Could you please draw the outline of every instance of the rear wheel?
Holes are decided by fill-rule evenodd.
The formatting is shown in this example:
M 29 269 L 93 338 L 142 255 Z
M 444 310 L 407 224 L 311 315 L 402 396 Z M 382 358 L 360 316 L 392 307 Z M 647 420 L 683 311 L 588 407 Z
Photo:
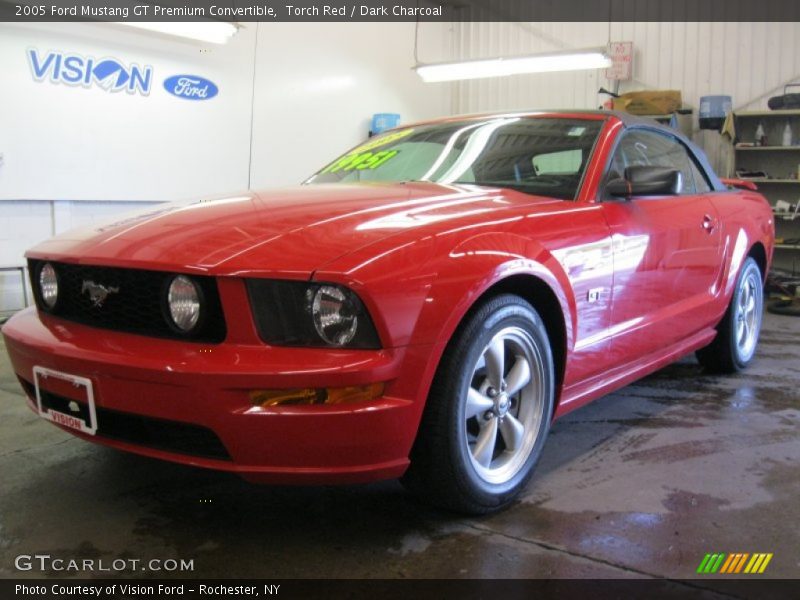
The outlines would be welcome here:
M 696 355 L 700 363 L 709 371 L 721 373 L 732 373 L 743 369 L 749 365 L 754 356 L 760 331 L 763 312 L 763 278 L 757 263 L 752 257 L 748 257 L 744 263 L 738 277 L 732 298 L 724 317 L 717 327 L 717 336 L 709 345 L 697 351 Z
M 517 496 L 529 479 L 542 450 L 552 417 L 554 390 L 553 359 L 544 324 L 533 307 L 517 296 L 502 295 L 488 301 L 477 309 L 459 329 L 445 352 L 430 392 L 417 440 L 412 451 L 410 468 L 403 481 L 414 492 L 435 504 L 467 513 L 480 514 L 503 508 Z

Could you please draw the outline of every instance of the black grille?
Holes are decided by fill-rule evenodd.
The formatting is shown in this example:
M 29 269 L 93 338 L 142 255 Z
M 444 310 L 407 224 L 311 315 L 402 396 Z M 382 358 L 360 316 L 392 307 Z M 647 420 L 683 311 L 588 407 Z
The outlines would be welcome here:
M 132 444 L 180 454 L 230 461 L 231 458 L 221 441 L 212 430 L 201 426 L 175 421 L 159 419 L 118 411 L 96 406 L 96 412 L 98 428 L 96 434 L 98 436 Z M 43 406 L 68 414 L 75 414 L 68 408 L 71 400 L 44 390 L 40 390 Z M 28 395 L 35 401 L 36 395 L 34 385 L 20 377 L 20 382 Z M 88 422 L 88 404 L 77 402 L 81 418 Z
M 57 303 L 53 309 L 49 309 L 43 304 L 38 286 L 39 272 L 45 261 L 29 260 L 29 267 L 34 295 L 39 309 L 65 319 L 96 327 L 145 335 L 209 343 L 218 343 L 224 340 L 226 332 L 224 319 L 215 278 L 206 276 L 189 276 L 201 289 L 202 305 L 200 320 L 194 330 L 188 334 L 181 332 L 171 324 L 166 303 L 166 290 L 175 273 L 51 262 L 58 276 L 59 291 Z M 84 288 L 84 282 L 93 282 L 115 291 L 107 296 L 101 306 L 95 306 Z

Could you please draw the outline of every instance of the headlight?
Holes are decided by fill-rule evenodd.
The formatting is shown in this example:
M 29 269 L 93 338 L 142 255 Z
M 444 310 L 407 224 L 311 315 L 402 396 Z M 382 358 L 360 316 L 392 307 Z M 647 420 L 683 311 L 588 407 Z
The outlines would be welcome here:
M 190 278 L 178 274 L 171 282 L 168 289 L 167 299 L 170 316 L 174 325 L 181 331 L 188 333 L 197 325 L 201 311 L 200 292 L 195 283 Z
M 56 271 L 50 263 L 45 263 L 40 270 L 39 275 L 39 289 L 42 301 L 47 309 L 53 309 L 57 303 L 58 295 L 58 279 Z
M 251 304 L 259 335 L 264 342 L 272 345 L 295 346 L 319 346 L 375 349 L 380 347 L 378 336 L 369 314 L 357 294 L 345 286 L 305 282 L 258 279 L 249 279 L 247 283 Z
M 358 311 L 354 305 L 352 297 L 348 297 L 342 288 L 326 285 L 318 288 L 314 294 L 311 306 L 311 310 L 314 326 L 320 337 L 327 343 L 334 346 L 344 346 L 352 341 L 358 328 Z

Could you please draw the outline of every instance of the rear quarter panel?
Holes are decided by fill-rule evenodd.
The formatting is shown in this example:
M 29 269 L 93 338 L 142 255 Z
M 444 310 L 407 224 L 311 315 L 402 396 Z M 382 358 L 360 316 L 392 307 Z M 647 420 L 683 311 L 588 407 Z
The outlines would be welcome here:
M 758 192 L 747 190 L 732 190 L 714 194 L 711 199 L 713 205 L 717 212 L 721 229 L 724 265 L 720 289 L 721 301 L 719 313 L 721 317 L 725 310 L 732 294 L 736 279 L 744 261 L 756 244 L 760 244 L 764 247 L 766 262 L 763 274 L 765 278 L 772 261 L 775 237 L 773 212 L 767 200 Z

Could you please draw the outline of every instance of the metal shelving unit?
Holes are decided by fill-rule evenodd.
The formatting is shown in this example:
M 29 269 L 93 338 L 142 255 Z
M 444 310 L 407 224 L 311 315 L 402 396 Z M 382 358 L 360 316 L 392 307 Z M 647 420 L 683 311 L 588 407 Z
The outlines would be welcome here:
M 737 147 L 737 151 L 757 151 L 766 152 L 773 151 L 791 151 L 796 152 L 800 151 L 800 147 L 796 146 L 787 146 L 789 147 L 781 146 L 743 146 Z
M 780 111 L 751 111 L 734 113 L 736 133 L 735 158 L 735 169 L 765 173 L 766 177 L 752 177 L 747 179 L 756 183 L 760 191 L 774 206 L 779 199 L 794 204 L 800 202 L 800 110 L 782 110 Z M 800 244 L 788 243 L 777 243 L 774 264 L 780 268 L 800 272 Z M 800 220 L 787 220 L 776 217 L 776 235 L 778 239 L 794 240 L 800 238 Z M 756 143 L 755 135 L 759 124 L 763 127 L 766 137 L 766 146 L 745 145 Z M 792 145 L 788 146 L 781 145 L 784 130 L 787 122 L 792 130 Z
M 757 177 L 755 178 L 748 178 L 748 180 L 756 183 L 773 184 L 787 184 L 800 185 L 800 180 L 794 179 L 787 179 L 767 178 Z

